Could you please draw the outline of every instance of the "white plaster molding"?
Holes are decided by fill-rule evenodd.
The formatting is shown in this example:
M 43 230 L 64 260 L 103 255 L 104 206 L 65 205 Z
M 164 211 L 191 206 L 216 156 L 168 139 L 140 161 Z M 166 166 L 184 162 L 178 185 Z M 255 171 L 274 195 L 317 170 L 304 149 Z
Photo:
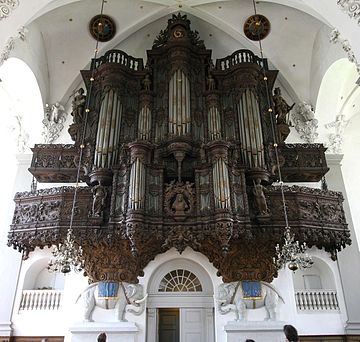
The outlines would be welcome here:
M 57 102 L 50 105 L 46 104 L 44 111 L 44 119 L 42 120 L 43 126 L 43 133 L 42 133 L 45 143 L 53 143 L 59 138 L 60 134 L 64 127 L 65 122 L 68 114 L 65 111 L 64 106 Z
M 29 148 L 29 135 L 24 127 L 22 114 L 18 114 L 13 117 L 13 123 L 11 127 L 12 132 L 13 131 L 18 153 L 25 153 Z
M 0 336 L 6 337 L 7 336 L 11 336 L 12 334 L 12 323 L 10 321 L 6 321 L 2 322 L 1 320 L 0 325 Z
M 302 102 L 295 105 L 294 109 L 290 112 L 290 119 L 296 130 L 300 135 L 301 139 L 308 143 L 313 143 L 318 136 L 317 130 L 318 126 L 318 121 L 315 117 L 314 111 L 311 105 L 304 102 Z
M 333 132 L 332 132 L 328 135 L 329 141 L 324 145 L 328 148 L 326 152 L 328 153 L 335 154 L 341 154 L 342 152 L 342 148 L 344 133 L 344 131 L 346 127 L 349 122 L 349 120 L 345 120 L 345 116 L 339 113 L 336 117 L 335 121 L 329 123 L 325 125 L 325 128 L 330 130 L 330 129 L 335 131 Z
M 331 32 L 330 37 L 330 43 L 337 44 L 335 43 L 340 43 L 342 47 L 342 49 L 346 52 L 348 59 L 350 62 L 355 64 L 358 73 L 360 76 L 360 64 L 357 60 L 350 44 L 348 40 L 342 38 L 340 33 L 338 29 L 334 28 Z
M 0 20 L 1 20 L 10 16 L 11 12 L 19 5 L 19 0 L 0 0 Z
M 5 45 L 5 46 L 0 54 L 0 67 L 9 57 L 11 52 L 15 47 L 15 43 L 17 39 L 22 39 L 20 40 L 24 41 L 26 37 L 26 33 L 29 31 L 23 26 L 22 26 L 18 29 L 17 34 L 17 36 L 13 37 L 9 37 Z M 0 6 L 1 4 L 1 0 L 0 1 Z
M 355 19 L 360 26 L 360 0 L 337 0 L 337 4 L 341 6 L 342 10 L 348 14 L 348 16 Z

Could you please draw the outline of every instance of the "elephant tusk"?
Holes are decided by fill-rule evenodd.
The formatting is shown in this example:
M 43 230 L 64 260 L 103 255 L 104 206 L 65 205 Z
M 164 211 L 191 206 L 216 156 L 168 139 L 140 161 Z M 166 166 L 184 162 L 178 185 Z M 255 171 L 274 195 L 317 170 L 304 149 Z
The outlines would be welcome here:
M 229 302 L 225 299 L 217 299 L 215 300 L 219 303 L 226 303 Z
M 143 298 L 138 300 L 134 300 L 134 303 L 139 304 L 143 302 L 147 299 L 148 295 L 147 293 Z

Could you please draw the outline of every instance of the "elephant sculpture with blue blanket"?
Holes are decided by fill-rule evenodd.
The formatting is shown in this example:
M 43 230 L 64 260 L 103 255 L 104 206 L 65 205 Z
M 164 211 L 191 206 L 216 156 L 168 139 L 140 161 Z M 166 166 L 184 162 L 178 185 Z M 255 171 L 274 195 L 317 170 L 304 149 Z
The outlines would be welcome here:
M 144 311 L 147 295 L 143 296 L 143 287 L 139 284 L 130 284 L 122 282 L 97 282 L 89 285 L 79 296 L 76 301 L 77 303 L 81 297 L 82 301 L 83 307 L 83 315 L 84 321 L 92 321 L 92 314 L 95 306 L 105 309 L 115 309 L 115 319 L 118 321 L 126 321 L 125 317 L 125 311 L 130 312 L 136 315 L 140 315 Z
M 271 284 L 261 281 L 240 281 L 238 282 L 224 283 L 219 286 L 218 290 L 217 307 L 220 314 L 226 314 L 232 311 L 235 313 L 236 321 L 242 321 L 246 320 L 246 309 L 253 309 L 263 307 L 266 309 L 266 315 L 265 320 L 276 320 L 276 309 L 279 298 L 284 302 L 284 301 L 277 291 Z

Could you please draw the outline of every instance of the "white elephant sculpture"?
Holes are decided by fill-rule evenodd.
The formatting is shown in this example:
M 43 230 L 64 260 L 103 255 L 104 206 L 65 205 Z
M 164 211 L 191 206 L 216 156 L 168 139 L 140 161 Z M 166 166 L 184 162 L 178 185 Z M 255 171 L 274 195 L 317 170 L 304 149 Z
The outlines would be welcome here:
M 81 297 L 83 305 L 83 315 L 84 321 L 92 321 L 92 314 L 95 306 L 105 309 L 115 309 L 115 319 L 118 321 L 127 321 L 124 317 L 126 311 L 140 316 L 144 310 L 147 294 L 143 296 L 143 287 L 139 284 L 130 284 L 120 281 L 117 292 L 114 297 L 100 298 L 98 292 L 99 283 L 90 284 L 77 298 L 76 303 Z
M 283 299 L 277 291 L 271 284 L 262 281 L 258 282 L 261 284 L 261 294 L 259 298 L 253 299 L 244 298 L 242 282 L 237 282 L 219 284 L 217 302 L 217 307 L 220 314 L 226 314 L 232 311 L 235 312 L 236 317 L 236 321 L 246 321 L 246 309 L 253 309 L 263 307 L 266 309 L 266 316 L 264 320 L 276 320 L 276 309 L 279 297 L 284 304 Z

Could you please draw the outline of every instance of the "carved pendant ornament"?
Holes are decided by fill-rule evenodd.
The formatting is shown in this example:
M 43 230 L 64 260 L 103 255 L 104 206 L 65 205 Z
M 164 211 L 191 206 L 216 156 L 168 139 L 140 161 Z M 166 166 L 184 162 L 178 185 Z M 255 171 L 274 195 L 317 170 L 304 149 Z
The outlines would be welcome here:
M 99 281 L 136 283 L 144 268 L 158 254 L 174 248 L 181 254 L 188 247 L 206 256 L 226 283 L 254 280 L 271 282 L 278 272 L 273 262 L 276 245 L 282 240 L 285 225 L 281 188 L 272 185 L 279 177 L 279 165 L 284 182 L 319 182 L 328 170 L 323 146 L 319 144 L 285 144 L 289 128 L 288 114 L 292 107 L 283 100 L 280 89 L 273 90 L 277 70 L 269 70 L 267 61 L 248 50 L 239 50 L 214 62 L 197 32 L 191 30 L 189 21 L 185 15 L 173 15 L 155 40 L 145 67 L 142 59 L 133 57 L 120 50 L 111 50 L 91 62 L 91 70 L 81 70 L 86 89 L 79 89 L 74 95 L 72 113 L 73 121 L 68 130 L 74 144 L 35 144 L 30 171 L 39 182 L 70 183 L 76 181 L 79 166 L 81 181 L 88 185 L 77 188 L 76 200 L 73 204 L 75 188 L 66 186 L 16 194 L 14 215 L 7 243 L 22 252 L 25 259 L 34 248 L 63 244 L 71 219 L 74 244 L 82 249 L 84 269 L 91 282 Z M 351 241 L 345 220 L 341 193 L 302 187 L 284 187 L 289 223 L 297 240 L 327 250 L 332 258 Z M 50 122 L 56 122 L 59 112 L 55 110 L 48 112 Z M 272 102 L 272 111 L 268 110 L 268 97 Z M 274 143 L 278 144 L 278 155 L 274 150 Z M 264 84 L 264 71 L 269 85 Z

